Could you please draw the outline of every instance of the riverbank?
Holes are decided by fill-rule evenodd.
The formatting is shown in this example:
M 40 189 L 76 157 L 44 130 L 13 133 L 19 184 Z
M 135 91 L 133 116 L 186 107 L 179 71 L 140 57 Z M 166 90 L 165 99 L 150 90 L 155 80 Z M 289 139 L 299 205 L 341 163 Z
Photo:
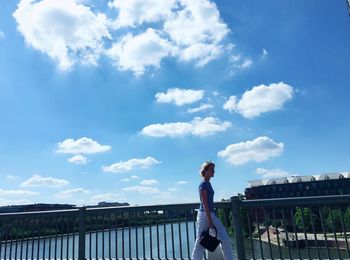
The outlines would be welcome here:
M 324 234 L 302 233 L 296 233 L 287 232 L 282 228 L 277 228 L 269 226 L 267 230 L 264 226 L 260 230 L 260 237 L 261 241 L 272 244 L 278 246 L 278 245 L 293 248 L 300 247 L 298 248 L 313 247 L 321 247 L 338 248 L 343 250 L 347 250 L 350 246 L 350 241 L 346 240 L 343 234 L 338 234 L 336 240 L 333 233 Z M 253 234 L 253 239 L 259 240 L 259 234 L 257 230 Z M 346 237 L 350 238 L 350 234 Z

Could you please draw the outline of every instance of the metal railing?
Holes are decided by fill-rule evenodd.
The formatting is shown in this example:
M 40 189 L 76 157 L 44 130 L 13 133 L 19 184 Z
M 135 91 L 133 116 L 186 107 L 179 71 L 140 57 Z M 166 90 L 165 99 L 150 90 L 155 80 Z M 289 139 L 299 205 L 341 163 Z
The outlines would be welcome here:
M 240 232 L 246 237 L 241 244 L 237 244 L 237 252 L 240 259 L 350 259 L 349 243 L 350 235 L 350 195 L 335 195 L 333 196 L 311 197 L 285 198 L 256 200 L 247 200 L 237 201 L 243 228 Z
M 199 203 L 187 204 L 165 205 L 128 207 L 88 208 L 83 207 L 78 209 L 43 212 L 12 213 L 0 214 L 0 259 L 37 259 L 122 259 L 190 259 L 193 246 L 196 236 L 196 216 Z M 217 209 L 230 209 L 230 202 L 224 202 L 215 204 Z
M 136 259 L 190 259 L 196 235 L 196 219 L 198 203 L 190 204 L 163 205 L 132 207 L 84 208 L 43 212 L 9 213 L 0 215 L 0 260 L 21 259 L 80 259 Z M 232 236 L 235 253 L 239 259 L 350 259 L 349 241 L 350 235 L 350 195 L 331 196 L 254 200 L 242 200 L 237 197 L 233 197 L 227 202 L 215 203 L 218 216 L 226 226 Z

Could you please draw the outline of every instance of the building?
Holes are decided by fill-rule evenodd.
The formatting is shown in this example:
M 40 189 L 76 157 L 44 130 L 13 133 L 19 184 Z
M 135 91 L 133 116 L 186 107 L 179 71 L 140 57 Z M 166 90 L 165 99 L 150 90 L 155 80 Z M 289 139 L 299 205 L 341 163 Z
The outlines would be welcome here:
M 249 181 L 250 187 L 245 189 L 245 196 L 247 200 L 252 199 L 284 198 L 289 197 L 297 197 L 318 196 L 335 195 L 350 194 L 350 172 L 342 172 L 338 173 L 334 173 L 309 176 L 294 176 L 288 177 Z

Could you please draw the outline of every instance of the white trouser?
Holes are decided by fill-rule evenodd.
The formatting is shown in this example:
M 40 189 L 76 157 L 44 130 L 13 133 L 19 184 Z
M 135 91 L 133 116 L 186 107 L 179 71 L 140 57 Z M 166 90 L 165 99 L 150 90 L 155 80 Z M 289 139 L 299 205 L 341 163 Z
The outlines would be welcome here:
M 220 221 L 215 215 L 214 213 L 211 213 L 211 217 L 213 222 L 213 224 L 216 228 L 217 232 L 217 237 L 221 242 L 220 246 L 225 260 L 233 260 L 233 253 L 229 237 L 224 226 Z M 197 217 L 197 238 L 195 242 L 194 247 L 192 254 L 192 260 L 202 260 L 204 255 L 205 250 L 199 243 L 200 236 L 203 231 L 207 231 L 209 226 L 208 225 L 208 220 L 205 212 L 201 211 L 199 211 Z

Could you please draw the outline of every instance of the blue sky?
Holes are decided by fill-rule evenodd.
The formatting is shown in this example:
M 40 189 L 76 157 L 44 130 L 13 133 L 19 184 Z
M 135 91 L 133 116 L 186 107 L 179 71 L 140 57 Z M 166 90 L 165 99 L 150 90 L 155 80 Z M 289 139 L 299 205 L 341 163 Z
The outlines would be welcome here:
M 284 1 L 270 0 L 266 1 L 152 0 L 143 1 L 93 0 L 2 0 L 0 7 L 0 204 L 51 203 L 95 204 L 100 201 L 115 201 L 136 204 L 181 203 L 198 201 L 199 167 L 206 159 L 216 162 L 216 176 L 212 181 L 216 194 L 216 200 L 229 197 L 247 187 L 249 180 L 296 175 L 312 175 L 324 173 L 349 171 L 350 120 L 349 115 L 350 19 L 346 7 L 346 1 Z

